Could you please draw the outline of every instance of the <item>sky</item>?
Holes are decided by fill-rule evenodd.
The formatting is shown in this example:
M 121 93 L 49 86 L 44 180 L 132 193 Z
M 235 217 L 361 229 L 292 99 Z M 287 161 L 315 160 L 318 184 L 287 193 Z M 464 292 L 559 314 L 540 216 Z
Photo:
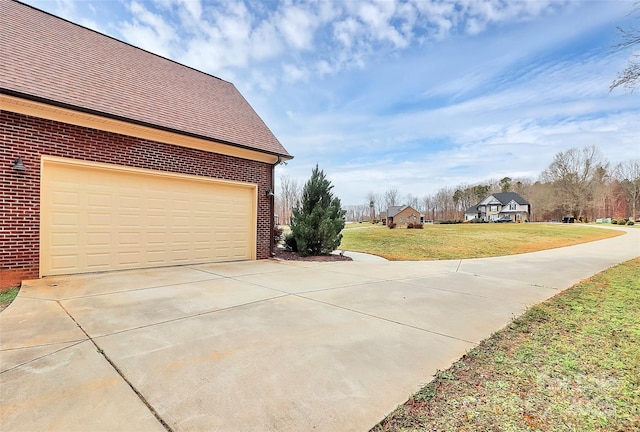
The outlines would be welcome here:
M 277 168 L 276 174 L 305 182 L 316 164 L 327 174 L 344 206 L 368 203 L 367 194 L 397 188 L 402 196 L 424 197 L 440 189 L 505 177 L 536 179 L 557 153 L 573 147 L 597 146 L 612 165 L 640 156 L 640 88 L 633 92 L 623 89 L 609 90 L 609 85 L 637 51 L 613 49 L 622 40 L 618 28 L 639 27 L 633 0 L 485 0 L 442 1 L 414 0 L 243 0 L 24 0 L 28 4 L 233 83 L 295 159 Z

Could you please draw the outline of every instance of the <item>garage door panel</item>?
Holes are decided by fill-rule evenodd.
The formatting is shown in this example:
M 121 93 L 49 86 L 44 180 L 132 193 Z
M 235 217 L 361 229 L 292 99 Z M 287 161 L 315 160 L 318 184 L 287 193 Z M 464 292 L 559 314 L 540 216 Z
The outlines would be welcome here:
M 93 229 L 97 229 L 106 227 L 110 226 L 111 222 L 111 215 L 103 213 L 88 213 L 87 216 L 87 224 L 93 228 Z M 75 214 L 76 221 L 78 219 L 77 214 Z M 56 225 L 55 220 L 53 225 Z
M 86 242 L 87 249 L 94 248 L 98 248 L 102 249 L 107 248 L 111 246 L 111 232 L 99 232 L 91 231 L 87 234 L 86 238 L 87 244 Z
M 148 231 L 147 234 L 147 244 L 155 246 L 157 248 L 165 245 L 167 240 L 166 235 L 164 231 L 160 231 L 156 232 Z
M 99 193 L 88 193 L 88 205 L 94 208 L 98 208 L 101 207 L 109 209 L 112 207 L 111 196 L 103 193 L 97 194 Z
M 220 261 L 253 259 L 255 255 L 255 213 L 256 185 L 228 183 L 211 179 L 144 171 L 136 171 L 103 165 L 97 166 L 57 160 L 43 162 L 41 204 L 41 275 L 47 275 Z
M 60 190 L 54 194 L 53 198 L 53 202 L 57 205 L 62 206 L 71 206 L 76 207 L 79 203 L 78 193 Z
M 51 236 L 52 242 L 52 247 L 56 248 L 73 247 L 77 245 L 79 241 L 79 237 L 77 233 L 73 232 L 58 232 Z
M 148 214 L 146 217 L 146 224 L 148 235 L 152 235 L 154 233 L 149 229 L 161 228 L 165 227 L 167 224 L 165 215 Z
M 109 265 L 110 261 L 110 255 L 107 253 L 87 253 L 86 256 L 86 264 L 88 268 L 96 270 L 107 269 Z
M 77 213 L 73 212 L 66 212 L 61 210 L 61 211 L 53 215 L 53 223 L 58 226 L 68 226 L 73 227 L 77 226 L 79 221 Z
M 72 269 L 77 267 L 79 263 L 78 262 L 78 258 L 77 254 L 73 253 L 71 254 L 67 254 L 57 253 L 52 259 L 53 264 L 58 268 L 66 270 Z
M 131 252 L 120 252 L 118 255 L 118 263 L 120 267 L 124 267 L 133 266 L 140 262 L 141 262 L 142 258 L 140 253 L 136 251 Z

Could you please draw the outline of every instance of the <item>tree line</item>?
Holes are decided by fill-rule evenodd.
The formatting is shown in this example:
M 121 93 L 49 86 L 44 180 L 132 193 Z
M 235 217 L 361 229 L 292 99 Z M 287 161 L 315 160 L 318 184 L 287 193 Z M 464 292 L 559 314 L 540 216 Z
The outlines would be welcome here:
M 613 166 L 608 162 L 596 146 L 573 148 L 556 154 L 549 166 L 536 178 L 507 177 L 482 181 L 478 183 L 444 187 L 432 194 L 427 194 L 421 197 L 410 194 L 403 195 L 395 186 L 381 192 L 369 191 L 361 204 L 343 206 L 348 221 L 360 221 L 375 220 L 391 206 L 408 205 L 421 212 L 427 220 L 452 220 L 463 219 L 464 211 L 489 195 L 498 192 L 516 192 L 531 204 L 531 221 L 561 220 L 565 216 L 572 216 L 579 220 L 592 221 L 598 218 L 615 218 L 640 217 L 640 159 L 631 159 Z M 289 224 L 292 210 L 300 198 L 301 186 L 294 178 L 282 176 L 276 196 L 276 213 L 279 224 Z

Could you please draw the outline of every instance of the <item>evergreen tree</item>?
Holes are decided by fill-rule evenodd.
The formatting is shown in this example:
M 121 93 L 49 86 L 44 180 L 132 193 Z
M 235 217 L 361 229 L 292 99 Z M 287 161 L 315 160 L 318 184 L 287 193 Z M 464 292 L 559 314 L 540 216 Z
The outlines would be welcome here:
M 333 196 L 331 191 L 333 187 L 321 169 L 316 165 L 312 172 L 311 177 L 304 186 L 301 200 L 293 211 L 291 226 L 292 233 L 287 243 L 302 256 L 329 254 L 339 246 L 342 236 L 341 232 L 345 225 L 344 218 L 345 212 L 341 208 L 340 199 Z

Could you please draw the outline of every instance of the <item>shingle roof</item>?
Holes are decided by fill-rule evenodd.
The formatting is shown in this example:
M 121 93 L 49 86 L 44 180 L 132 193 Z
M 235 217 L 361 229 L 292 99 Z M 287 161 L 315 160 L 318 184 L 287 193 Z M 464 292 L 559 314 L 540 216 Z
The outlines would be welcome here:
M 233 84 L 114 39 L 13 0 L 0 0 L 0 92 L 173 131 L 289 158 L 289 154 Z
M 389 217 L 394 217 L 408 206 L 405 205 L 403 206 L 392 206 L 388 208 L 387 215 Z
M 528 205 L 529 203 L 525 200 L 518 194 L 514 192 L 508 192 L 504 193 L 495 193 L 491 195 L 496 198 L 502 205 L 505 205 L 514 200 L 518 205 Z

